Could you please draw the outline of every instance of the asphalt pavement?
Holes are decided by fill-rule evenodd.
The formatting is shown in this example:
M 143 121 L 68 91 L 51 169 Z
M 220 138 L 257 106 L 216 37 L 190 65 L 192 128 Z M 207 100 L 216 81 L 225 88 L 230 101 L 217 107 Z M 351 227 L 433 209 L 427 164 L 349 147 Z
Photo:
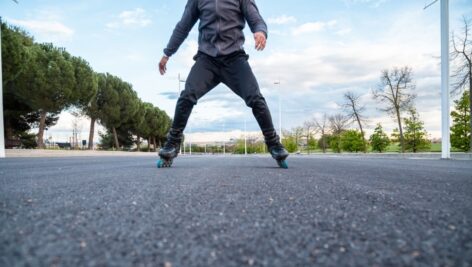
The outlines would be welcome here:
M 0 159 L 0 266 L 295 266 L 472 266 L 472 161 L 308 156 L 290 156 L 288 169 L 280 169 L 269 156 L 184 156 L 177 158 L 172 169 L 156 169 L 154 157 L 105 157 L 22 158 Z

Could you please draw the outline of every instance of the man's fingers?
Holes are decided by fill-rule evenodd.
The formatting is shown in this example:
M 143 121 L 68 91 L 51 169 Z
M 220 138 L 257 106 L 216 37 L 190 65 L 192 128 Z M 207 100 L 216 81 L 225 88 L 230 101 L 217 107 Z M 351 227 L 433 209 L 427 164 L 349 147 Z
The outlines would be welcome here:
M 161 75 L 164 75 L 165 74 L 167 69 L 166 66 L 168 59 L 169 58 L 163 57 L 159 63 L 159 70 Z
M 265 48 L 266 44 L 266 41 L 265 36 L 257 34 L 256 36 L 255 34 L 255 46 L 256 50 L 261 51 Z

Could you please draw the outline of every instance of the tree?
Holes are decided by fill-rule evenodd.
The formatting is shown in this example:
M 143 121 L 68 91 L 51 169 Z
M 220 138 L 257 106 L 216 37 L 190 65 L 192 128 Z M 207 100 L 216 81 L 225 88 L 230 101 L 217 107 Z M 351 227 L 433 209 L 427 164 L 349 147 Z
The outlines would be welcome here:
M 1 23 L 2 60 L 3 62 L 2 70 L 3 76 L 3 93 L 5 133 L 5 138 L 8 139 L 18 138 L 31 129 L 26 118 L 27 115 L 34 111 L 17 96 L 17 89 L 19 85 L 18 81 L 20 76 L 28 66 L 27 63 L 29 55 L 27 47 L 33 46 L 33 38 L 17 27 L 10 26 L 5 23 Z
M 365 135 L 362 124 L 366 122 L 366 120 L 362 113 L 365 111 L 365 106 L 361 105 L 359 100 L 360 96 L 353 93 L 353 92 L 349 91 L 344 94 L 345 103 L 343 105 L 344 108 L 347 113 L 348 118 L 353 122 L 357 122 L 359 129 L 361 133 L 364 147 L 364 152 L 368 151 L 367 150 L 367 146 L 365 142 Z
M 462 97 L 458 100 L 454 101 L 455 105 L 455 110 L 451 112 L 451 116 L 453 120 L 453 124 L 451 128 L 451 145 L 456 148 L 460 149 L 464 151 L 470 151 L 470 144 L 471 128 L 469 123 L 471 115 L 470 110 L 470 98 L 469 91 L 464 91 Z
M 401 112 L 409 109 L 415 99 L 416 95 L 410 92 L 415 88 L 412 78 L 412 69 L 406 65 L 405 67 L 401 68 L 396 67 L 391 70 L 383 70 L 381 76 L 381 82 L 378 88 L 372 91 L 373 97 L 380 102 L 386 104 L 386 107 L 380 109 L 394 117 L 398 124 L 401 149 L 402 154 L 405 150 L 404 137 L 402 125 Z
M 98 101 L 102 111 L 100 121 L 109 129 L 110 129 L 114 137 L 114 145 L 117 150 L 121 147 L 118 139 L 117 128 L 124 124 L 128 123 L 135 115 L 138 109 L 139 104 L 137 95 L 130 84 L 123 81 L 119 78 L 108 74 L 106 76 L 106 84 Z
M 312 146 L 313 144 L 313 136 L 316 132 L 316 125 L 313 120 L 309 120 L 304 122 L 303 129 L 305 134 L 304 136 L 306 139 L 307 153 L 310 154 L 310 141 Z M 316 145 L 316 140 L 315 143 Z
M 356 130 L 347 130 L 342 133 L 340 137 L 340 143 L 339 145 L 342 150 L 351 152 L 355 152 L 364 151 L 365 147 L 365 142 L 363 139 L 362 133 Z
M 345 115 L 340 113 L 328 117 L 330 118 L 329 119 L 329 126 L 332 134 L 335 135 L 339 135 L 346 131 L 349 126 L 351 123 L 350 119 Z
M 419 151 L 430 149 L 431 145 L 430 141 L 425 137 L 427 137 L 427 133 L 423 126 L 423 122 L 419 118 L 417 111 L 413 108 L 410 108 L 409 113 L 410 117 L 404 119 L 405 125 L 405 134 L 404 138 L 405 144 L 405 149 L 413 151 L 415 153 Z
M 453 51 L 451 54 L 451 60 L 456 61 L 456 67 L 452 76 L 455 81 L 452 85 L 453 85 L 452 93 L 458 93 L 462 91 L 469 91 L 468 98 L 469 96 L 469 103 L 472 103 L 472 40 L 469 39 L 470 32 L 472 21 L 470 18 L 463 17 L 464 25 L 463 32 L 462 36 L 455 37 L 453 32 L 452 35 L 452 43 Z M 468 142 L 469 146 L 468 150 L 472 152 L 472 135 L 469 135 L 469 140 Z M 469 129 L 472 129 L 472 117 L 469 115 Z M 472 105 L 469 105 L 469 114 L 472 114 Z
M 298 143 L 297 143 L 295 135 L 291 134 L 293 135 L 284 135 L 283 144 L 287 150 L 288 152 L 292 153 L 297 152 L 298 148 Z
M 89 63 L 83 59 L 79 57 L 70 57 L 74 70 L 75 81 L 74 92 L 76 101 L 75 106 L 80 109 L 81 113 L 86 116 L 90 117 L 91 121 L 89 133 L 89 139 L 88 148 L 93 150 L 93 138 L 95 126 L 95 121 L 98 115 L 93 114 L 97 112 L 96 97 L 98 93 L 98 81 L 97 76 L 89 65 Z
M 73 92 L 75 81 L 73 64 L 66 59 L 66 53 L 64 49 L 57 48 L 50 44 L 41 44 L 29 47 L 28 51 L 29 55 L 27 63 L 28 67 L 21 75 L 19 79 L 20 84 L 16 89 L 16 93 L 19 99 L 34 110 L 40 112 L 40 116 L 38 138 L 38 146 L 42 149 L 44 146 L 43 135 L 47 116 L 51 113 L 58 113 L 65 108 L 70 106 L 76 102 L 76 96 Z
M 90 100 L 87 104 L 83 106 L 82 110 L 83 114 L 90 118 L 89 138 L 88 145 L 88 149 L 91 150 L 93 149 L 93 144 L 95 129 L 95 124 L 98 119 L 102 116 L 102 104 L 106 102 L 106 100 L 101 98 L 105 97 L 103 94 L 106 87 L 107 75 L 102 73 L 95 73 L 93 74 L 96 85 L 96 93 L 92 96 Z
M 339 134 L 335 134 L 337 135 L 331 135 L 329 139 L 329 147 L 334 151 L 332 152 L 340 153 L 342 151 L 341 142 L 341 135 Z
M 328 149 L 329 143 L 327 139 L 328 129 L 328 117 L 326 113 L 324 113 L 321 119 L 313 118 L 313 123 L 317 131 L 318 132 L 319 132 L 321 136 L 319 140 L 319 147 L 322 149 L 323 153 L 327 153 L 326 152 L 327 147 Z
M 378 123 L 377 126 L 374 131 L 369 140 L 371 144 L 372 148 L 373 151 L 377 151 L 381 153 L 385 151 L 388 146 L 390 145 L 390 141 L 386 133 L 384 132 L 382 127 L 380 123 Z

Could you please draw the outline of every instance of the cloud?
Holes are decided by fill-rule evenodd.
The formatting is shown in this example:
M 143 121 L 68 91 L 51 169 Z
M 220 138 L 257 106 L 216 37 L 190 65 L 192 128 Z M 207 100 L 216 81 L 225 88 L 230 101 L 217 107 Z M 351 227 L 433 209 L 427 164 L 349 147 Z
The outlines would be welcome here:
M 295 17 L 292 16 L 282 15 L 281 16 L 268 18 L 268 20 L 267 20 L 269 24 L 282 25 L 291 23 L 295 23 L 297 21 Z
M 109 28 L 113 29 L 123 27 L 133 27 L 138 28 L 145 27 L 151 24 L 152 21 L 144 9 L 140 8 L 136 8 L 134 9 L 121 12 L 118 16 L 118 19 L 114 21 L 107 24 L 105 25 Z
M 56 40 L 70 39 L 74 34 L 74 30 L 66 26 L 60 22 L 55 20 L 23 20 L 9 19 L 8 21 L 18 26 L 24 27 L 32 32 L 36 35 L 38 35 L 42 38 Z
M 367 4 L 371 7 L 375 7 L 374 8 L 378 7 L 383 4 L 389 1 L 390 0 L 344 0 L 345 4 L 349 6 L 349 5 L 354 4 Z
M 297 27 L 292 29 L 292 34 L 296 36 L 299 35 L 307 33 L 315 32 L 319 32 L 325 30 L 325 29 L 334 27 L 337 23 L 337 21 L 335 20 L 330 20 L 332 21 L 324 22 L 310 22 L 302 24 L 301 25 Z

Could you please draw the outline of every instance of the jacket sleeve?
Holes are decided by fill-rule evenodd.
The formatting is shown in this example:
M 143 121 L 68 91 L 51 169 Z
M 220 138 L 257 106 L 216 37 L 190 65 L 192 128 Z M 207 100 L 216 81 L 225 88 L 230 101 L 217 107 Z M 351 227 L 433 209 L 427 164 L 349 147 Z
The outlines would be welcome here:
M 177 24 L 168 43 L 166 48 L 164 50 L 164 54 L 169 57 L 173 55 L 178 49 L 183 42 L 187 37 L 189 33 L 197 21 L 199 17 L 199 12 L 197 4 L 198 0 L 188 0 L 183 15 L 181 19 Z
M 243 7 L 242 8 L 243 14 L 250 28 L 253 33 L 258 32 L 263 32 L 267 39 L 268 33 L 267 26 L 265 22 L 260 14 L 255 2 L 255 0 L 242 0 Z

